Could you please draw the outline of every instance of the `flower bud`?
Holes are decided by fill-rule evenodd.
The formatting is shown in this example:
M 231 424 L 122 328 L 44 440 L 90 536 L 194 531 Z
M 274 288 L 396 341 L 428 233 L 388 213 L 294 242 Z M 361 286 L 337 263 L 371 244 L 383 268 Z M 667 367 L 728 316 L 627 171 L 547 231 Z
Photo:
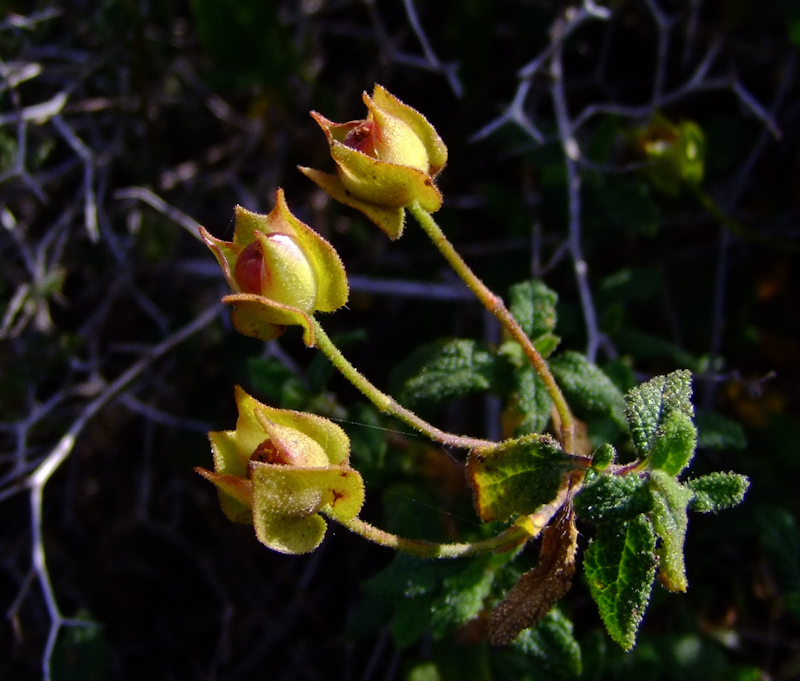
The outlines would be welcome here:
M 303 252 L 292 237 L 282 234 L 265 235 L 257 233 L 257 240 L 245 247 L 237 258 L 233 275 L 242 292 L 264 296 L 276 302 L 308 312 L 312 312 L 316 300 L 317 284 L 313 268 Z
M 304 328 L 304 341 L 311 347 L 314 341 L 309 315 L 317 311 L 333 311 L 346 303 L 348 295 L 346 275 L 340 259 L 330 244 L 290 213 L 282 189 L 276 194 L 276 207 L 269 215 L 261 215 L 237 206 L 235 213 L 235 227 L 232 243 L 216 239 L 201 227 L 201 235 L 216 257 L 234 293 L 222 299 L 232 305 L 234 326 L 242 333 L 265 340 L 277 337 L 290 325 L 298 325 Z
M 200 467 L 195 470 L 217 486 L 222 510 L 230 520 L 254 525 L 258 539 L 270 548 L 285 553 L 305 553 L 317 547 L 324 536 L 326 524 L 320 513 L 336 519 L 351 519 L 359 513 L 364 499 L 363 481 L 358 473 L 349 466 L 349 440 L 341 428 L 324 418 L 310 414 L 267 407 L 237 388 L 236 395 L 239 416 L 235 430 L 209 433 L 215 468 L 214 473 Z
M 405 206 L 417 201 L 424 210 L 434 212 L 441 206 L 442 196 L 433 181 L 447 161 L 447 149 L 436 131 L 423 115 L 400 101 L 379 85 L 375 85 L 372 98 L 365 91 L 362 98 L 369 112 L 366 119 L 336 125 L 315 111 L 311 114 L 326 134 L 337 169 L 336 176 L 301 166 L 301 171 L 337 200 L 361 211 L 395 240 L 402 233 Z
M 674 123 L 661 114 L 657 114 L 646 127 L 635 130 L 632 139 L 635 152 L 645 162 L 644 173 L 658 191 L 669 196 L 677 197 L 684 186 L 697 187 L 702 181 L 704 176 L 706 143 L 703 131 L 696 123 L 686 120 L 679 123 Z

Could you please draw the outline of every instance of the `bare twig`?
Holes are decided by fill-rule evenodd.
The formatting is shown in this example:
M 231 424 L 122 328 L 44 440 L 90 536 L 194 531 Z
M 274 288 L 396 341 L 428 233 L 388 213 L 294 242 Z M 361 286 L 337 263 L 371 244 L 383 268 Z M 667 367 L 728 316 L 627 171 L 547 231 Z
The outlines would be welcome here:
M 50 662 L 59 631 L 69 621 L 61 615 L 46 564 L 44 544 L 42 533 L 42 504 L 44 487 L 55 472 L 70 454 L 78 437 L 91 419 L 157 360 L 192 335 L 204 328 L 216 318 L 222 309 L 222 304 L 215 304 L 196 317 L 193 321 L 152 349 L 150 353 L 136 362 L 103 390 L 101 394 L 88 404 L 49 454 L 29 477 L 26 484 L 30 491 L 32 561 L 51 622 L 42 662 L 42 667 L 45 681 L 50 679 Z
M 150 190 L 144 187 L 131 187 L 118 190 L 114 193 L 114 198 L 122 200 L 135 199 L 145 203 L 183 227 L 198 240 L 202 241 L 199 231 L 200 224 L 190 217 L 178 209 L 170 205 Z

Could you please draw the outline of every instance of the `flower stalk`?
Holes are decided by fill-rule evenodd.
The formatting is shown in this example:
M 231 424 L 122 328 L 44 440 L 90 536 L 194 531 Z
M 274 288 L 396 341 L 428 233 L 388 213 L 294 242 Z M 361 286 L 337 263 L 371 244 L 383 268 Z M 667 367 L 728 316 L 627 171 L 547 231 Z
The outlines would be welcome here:
M 480 447 L 493 446 L 497 443 L 481 439 L 451 434 L 434 426 L 401 405 L 390 396 L 382 392 L 357 370 L 344 356 L 315 318 L 311 317 L 311 322 L 314 334 L 316 347 L 329 359 L 336 369 L 377 407 L 381 412 L 393 416 L 422 433 L 432 440 L 448 446 L 465 449 Z
M 432 216 L 420 206 L 419 202 L 414 202 L 406 208 L 414 217 L 449 264 L 491 314 L 495 316 L 510 335 L 522 348 L 524 353 L 539 375 L 551 398 L 560 418 L 560 438 L 562 446 L 568 454 L 573 454 L 575 449 L 574 438 L 574 421 L 567 402 L 546 362 L 499 296 L 495 295 L 469 267 L 447 238 Z

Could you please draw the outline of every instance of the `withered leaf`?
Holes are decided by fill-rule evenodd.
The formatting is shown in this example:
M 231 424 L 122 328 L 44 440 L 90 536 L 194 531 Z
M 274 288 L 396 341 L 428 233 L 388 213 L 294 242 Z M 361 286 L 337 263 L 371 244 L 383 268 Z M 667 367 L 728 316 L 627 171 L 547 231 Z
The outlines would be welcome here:
M 504 600 L 492 610 L 489 622 L 489 639 L 492 645 L 505 645 L 511 643 L 521 631 L 538 623 L 570 588 L 575 570 L 575 559 L 577 536 L 573 506 L 571 502 L 564 505 L 554 520 L 543 532 L 539 560 L 535 567 L 521 576 L 516 585 L 509 591 Z

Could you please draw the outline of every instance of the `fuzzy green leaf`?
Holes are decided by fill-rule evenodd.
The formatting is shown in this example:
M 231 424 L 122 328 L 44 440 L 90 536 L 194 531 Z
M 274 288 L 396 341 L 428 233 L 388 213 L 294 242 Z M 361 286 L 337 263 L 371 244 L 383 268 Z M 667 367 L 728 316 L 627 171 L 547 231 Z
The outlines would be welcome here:
M 514 435 L 518 436 L 542 432 L 551 418 L 552 401 L 543 382 L 533 367 L 529 365 L 514 372 L 514 380 L 517 390 L 516 394 L 517 400 L 517 406 L 523 418 L 514 431 Z
M 681 412 L 690 417 L 693 415 L 691 379 L 691 373 L 685 370 L 679 370 L 664 376 L 658 376 L 629 391 L 625 397 L 626 411 L 634 444 L 640 456 L 644 458 L 649 456 L 659 431 L 668 415 L 675 411 Z
M 736 506 L 742 501 L 749 486 L 749 481 L 746 476 L 730 472 L 726 473 L 716 472 L 686 482 L 687 486 L 695 493 L 689 509 L 693 511 L 705 513 L 712 512 L 716 513 L 720 510 Z
M 525 332 L 533 340 L 543 334 L 553 331 L 556 324 L 556 313 L 557 293 L 549 288 L 541 280 L 529 280 L 510 287 L 509 292 L 509 310 Z
M 662 470 L 672 476 L 677 476 L 688 464 L 694 454 L 697 440 L 697 432 L 690 416 L 681 411 L 670 411 L 663 420 L 662 424 L 652 444 L 650 461 L 649 465 L 653 469 Z
M 596 365 L 592 363 L 583 355 L 577 352 L 567 351 L 550 360 L 550 368 L 570 404 L 590 412 L 603 414 L 611 418 L 622 431 L 627 429 L 625 414 L 625 401 L 621 392 L 606 374 Z
M 366 582 L 365 588 L 373 605 L 376 600 L 388 605 L 391 611 L 391 631 L 395 644 L 400 648 L 409 647 L 429 630 L 437 640 L 450 633 L 459 626 L 476 617 L 483 608 L 492 588 L 496 571 L 507 561 L 507 556 L 484 556 L 468 562 L 460 561 L 429 561 L 400 553 L 384 570 Z
M 593 599 L 597 604 L 602 619 L 611 637 L 626 650 L 630 650 L 634 645 L 638 628 L 649 600 L 656 568 L 655 547 L 655 535 L 650 521 L 642 514 L 629 521 L 617 524 L 606 524 L 600 527 L 596 538 L 587 549 L 584 559 L 584 569 Z
M 653 509 L 650 515 L 655 530 L 661 540 L 657 550 L 659 558 L 659 577 L 663 585 L 669 590 L 675 592 L 685 592 L 687 587 L 683 549 L 688 521 L 687 508 L 693 496 L 692 490 L 678 482 L 669 474 L 659 470 L 653 470 L 648 484 L 653 500 Z
M 564 481 L 565 474 L 576 468 L 576 459 L 566 454 L 551 437 L 543 435 L 531 435 L 490 448 L 472 450 L 467 461 L 467 472 L 473 490 L 476 509 L 484 521 L 498 520 L 503 521 L 515 516 L 533 513 L 538 507 L 553 500 Z
M 454 339 L 438 341 L 420 348 L 398 369 L 398 375 L 405 377 L 401 379 L 400 396 L 401 401 L 411 406 L 436 405 L 451 399 L 461 397 L 470 393 L 489 389 L 492 385 L 500 365 L 499 359 L 489 351 L 488 346 L 469 339 Z
M 604 470 L 614 462 L 616 458 L 616 450 L 611 444 L 605 443 L 595 450 L 592 455 L 592 469 L 596 471 L 600 471 Z
M 652 506 L 652 501 L 646 487 L 646 480 L 636 475 L 619 476 L 613 475 L 599 475 L 594 483 L 584 487 L 575 499 L 575 510 L 579 517 L 599 525 L 606 522 L 620 522 L 630 520 L 642 513 L 649 511 Z
M 457 627 L 476 617 L 483 610 L 485 602 L 491 591 L 494 580 L 494 569 L 490 569 L 484 561 L 474 561 L 462 572 L 447 578 L 443 581 L 440 594 L 431 604 L 431 628 L 434 639 L 440 639 L 451 632 Z
M 519 681 L 568 681 L 580 678 L 582 670 L 581 648 L 574 636 L 572 622 L 558 608 L 554 608 L 534 627 L 523 630 L 515 640 L 504 650 L 498 651 L 497 660 L 498 666 L 502 672 L 497 678 L 512 679 Z

